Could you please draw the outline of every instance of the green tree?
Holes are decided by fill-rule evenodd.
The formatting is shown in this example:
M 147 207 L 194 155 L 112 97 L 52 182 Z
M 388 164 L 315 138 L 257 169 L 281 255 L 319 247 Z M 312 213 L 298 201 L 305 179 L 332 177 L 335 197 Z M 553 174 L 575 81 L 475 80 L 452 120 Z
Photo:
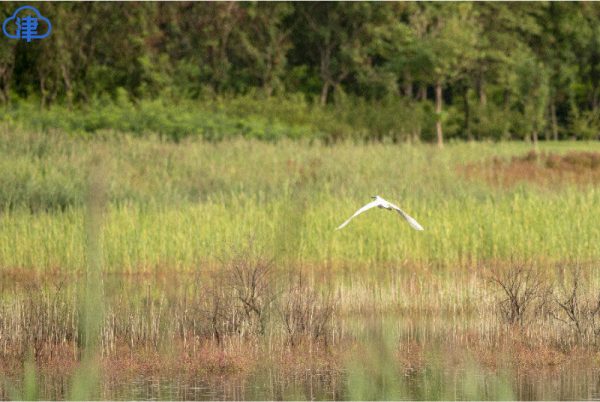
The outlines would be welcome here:
M 236 38 L 239 42 L 242 51 L 243 67 L 262 89 L 267 96 L 271 96 L 274 90 L 283 90 L 283 77 L 285 73 L 287 64 L 287 54 L 292 45 L 290 38 L 291 28 L 286 25 L 286 19 L 293 11 L 291 3 L 249 3 L 245 9 L 245 16 L 240 22 Z
M 443 92 L 443 87 L 455 82 L 467 73 L 475 59 L 475 49 L 478 33 L 474 11 L 472 3 L 455 3 L 451 4 L 429 3 L 421 3 L 419 8 L 411 18 L 411 26 L 415 35 L 420 41 L 426 60 L 423 64 L 429 67 L 428 73 L 435 90 L 436 136 L 439 148 L 443 146 L 442 116 Z
M 315 67 L 321 80 L 320 103 L 325 106 L 329 98 L 329 94 L 332 89 L 339 89 L 341 83 L 357 70 L 361 66 L 365 66 L 370 42 L 372 37 L 369 23 L 377 14 L 373 12 L 376 5 L 368 3 L 345 3 L 324 2 L 320 3 L 295 3 L 297 17 L 301 19 L 301 24 L 296 28 L 297 38 L 304 43 L 298 46 L 300 51 L 308 56 L 309 65 Z
M 519 93 L 519 107 L 522 114 L 521 127 L 526 139 L 532 140 L 534 147 L 537 147 L 539 133 L 544 129 L 546 121 L 546 114 L 549 96 L 549 73 L 547 67 L 533 55 L 523 55 L 518 66 L 518 77 L 517 86 Z

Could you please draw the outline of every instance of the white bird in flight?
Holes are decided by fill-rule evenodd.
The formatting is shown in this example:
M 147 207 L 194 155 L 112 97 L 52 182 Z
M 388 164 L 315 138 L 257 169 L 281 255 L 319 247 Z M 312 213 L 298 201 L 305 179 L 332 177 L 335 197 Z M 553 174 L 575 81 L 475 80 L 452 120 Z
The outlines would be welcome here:
M 375 200 L 365 205 L 355 212 L 352 216 L 339 226 L 336 230 L 339 230 L 345 227 L 353 218 L 366 211 L 370 209 L 375 207 L 382 208 L 390 210 L 394 210 L 398 212 L 410 225 L 413 229 L 421 231 L 425 229 L 414 219 L 397 206 L 376 195 L 377 196 L 370 197 Z

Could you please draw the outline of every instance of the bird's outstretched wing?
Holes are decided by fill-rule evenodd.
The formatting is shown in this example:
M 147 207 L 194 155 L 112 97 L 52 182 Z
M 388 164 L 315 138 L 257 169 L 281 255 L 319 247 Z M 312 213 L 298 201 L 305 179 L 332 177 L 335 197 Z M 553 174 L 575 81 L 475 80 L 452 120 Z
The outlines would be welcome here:
M 396 205 L 388 202 L 390 206 L 400 214 L 410 225 L 410 226 L 416 230 L 423 231 L 424 229 L 415 219 L 410 216 L 400 208 Z
M 365 205 L 358 210 L 349 218 L 337 228 L 335 230 L 339 230 L 346 226 L 353 218 L 362 213 L 374 207 L 379 206 L 380 202 L 376 200 L 369 203 Z

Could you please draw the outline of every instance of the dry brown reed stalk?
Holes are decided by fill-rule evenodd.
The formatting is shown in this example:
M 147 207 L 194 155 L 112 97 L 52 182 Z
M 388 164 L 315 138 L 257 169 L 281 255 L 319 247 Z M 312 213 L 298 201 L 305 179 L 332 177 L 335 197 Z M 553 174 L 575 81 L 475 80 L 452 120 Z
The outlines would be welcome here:
M 571 270 L 576 265 L 565 265 L 563 276 L 530 264 L 497 262 L 485 277 L 489 287 L 483 286 L 479 274 L 472 280 L 442 277 L 417 276 L 412 280 L 387 281 L 387 277 L 371 281 L 357 281 L 353 275 L 351 291 L 345 294 L 340 290 L 351 285 L 340 282 L 329 284 L 315 279 L 315 274 L 300 270 L 294 275 L 280 276 L 278 268 L 267 259 L 248 254 L 235 263 L 227 262 L 215 273 L 200 272 L 175 284 L 135 282 L 127 291 L 105 298 L 104 313 L 97 339 L 98 351 L 103 360 L 177 353 L 194 357 L 207 348 L 213 348 L 228 357 L 241 351 L 257 356 L 320 351 L 326 353 L 357 344 L 366 317 L 386 318 L 397 342 L 418 344 L 424 347 L 440 343 L 473 348 L 488 347 L 492 350 L 511 349 L 505 342 L 508 338 L 524 358 L 544 350 L 550 363 L 574 348 L 597 351 L 598 325 L 597 297 L 592 282 L 595 277 L 586 269 Z M 23 361 L 31 344 L 37 362 L 77 359 L 80 353 L 81 319 L 74 287 L 12 289 L 0 303 L 0 361 Z M 368 309 L 356 310 L 357 296 L 370 302 Z M 389 305 L 402 302 L 402 308 L 390 310 Z M 65 350 L 70 351 L 70 358 L 64 358 Z
M 490 160 L 474 163 L 459 167 L 459 171 L 467 177 L 478 177 L 495 186 L 510 187 L 520 183 L 531 183 L 551 187 L 571 183 L 579 185 L 594 185 L 600 183 L 600 152 L 570 152 L 564 155 L 531 151 L 523 156 L 514 156 L 508 160 L 501 159 L 496 157 Z
M 307 338 L 311 341 L 323 340 L 327 345 L 328 339 L 327 334 L 331 332 L 331 327 L 333 324 L 334 313 L 337 307 L 337 299 L 334 298 L 331 293 L 319 294 L 315 289 L 308 286 L 303 274 L 299 273 L 295 284 L 290 285 L 282 298 L 279 308 L 280 315 L 283 322 L 287 335 L 287 343 L 294 347 L 303 340 Z
M 258 258 L 247 258 L 238 260 L 223 267 L 221 271 L 210 275 L 197 276 L 198 283 L 177 293 L 156 290 L 149 284 L 139 287 L 138 291 L 119 295 L 106 302 L 98 330 L 90 341 L 98 346 L 98 353 L 105 357 L 113 356 L 125 344 L 130 351 L 149 350 L 160 352 L 179 342 L 193 353 L 203 344 L 213 341 L 225 350 L 233 350 L 248 342 L 262 345 L 261 340 L 267 340 L 272 345 L 298 345 L 304 342 L 322 342 L 327 346 L 335 329 L 333 319 L 339 303 L 330 294 L 313 289 L 301 278 L 290 284 L 277 282 L 271 261 Z M 31 344 L 36 360 L 51 359 L 54 349 L 66 345 L 72 347 L 74 357 L 78 358 L 83 347 L 82 337 L 83 323 L 75 289 L 71 287 L 64 289 L 57 287 L 54 292 L 36 290 L 15 292 L 0 304 L 0 353 L 2 358 L 23 359 Z

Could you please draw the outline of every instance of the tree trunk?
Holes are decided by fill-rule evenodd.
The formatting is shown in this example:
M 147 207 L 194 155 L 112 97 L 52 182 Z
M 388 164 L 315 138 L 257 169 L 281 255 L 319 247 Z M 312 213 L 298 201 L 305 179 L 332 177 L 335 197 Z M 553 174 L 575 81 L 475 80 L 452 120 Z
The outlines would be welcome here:
M 265 83 L 263 86 L 263 90 L 266 97 L 269 98 L 271 97 L 273 92 L 273 88 L 270 83 Z
M 533 130 L 532 137 L 534 150 L 537 154 L 538 148 L 538 136 L 537 129 L 535 130 Z
M 470 115 L 470 107 L 468 97 L 468 87 L 469 86 L 465 85 L 463 91 L 464 113 L 464 126 L 465 132 L 469 141 L 473 141 L 473 137 L 471 132 Z
M 8 92 L 9 94 L 8 88 L 10 80 L 8 79 L 9 73 L 9 67 L 3 67 L 5 68 L 0 67 L 0 99 L 2 104 L 4 105 L 8 103 Z
M 45 77 L 41 76 L 40 78 L 40 82 L 41 104 L 41 109 L 45 109 L 46 105 L 47 95 L 47 91 L 45 87 Z
M 427 89 L 425 85 L 424 84 L 420 84 L 419 88 L 418 97 L 417 95 L 418 100 L 423 101 L 427 99 Z
M 322 79 L 323 83 L 320 100 L 321 105 L 325 105 L 327 103 L 329 90 L 332 82 L 332 73 L 330 69 L 331 65 L 331 54 L 333 50 L 333 46 L 330 41 L 329 41 L 320 48 L 320 78 Z
M 505 89 L 503 95 L 503 107 L 504 113 L 506 118 L 509 111 L 510 103 L 510 93 L 508 89 Z M 507 139 L 509 136 L 509 125 L 505 123 L 505 128 L 503 134 L 504 139 Z
M 558 128 L 556 112 L 556 107 L 555 102 L 553 99 L 550 105 L 551 109 L 551 113 L 552 129 L 553 140 L 557 141 L 558 139 Z
M 0 79 L 1 84 L 0 85 L 0 92 L 2 100 L 2 104 L 7 106 L 10 102 L 10 98 L 9 93 L 10 95 L 10 80 L 5 78 L 1 80 Z
M 421 138 L 421 129 L 420 125 L 413 130 L 412 135 L 412 142 L 415 143 L 419 143 Z
M 435 106 L 436 118 L 436 124 L 437 144 L 439 148 L 443 148 L 443 137 L 441 116 L 442 108 L 442 85 L 440 81 L 438 81 L 435 86 L 436 108 Z
M 61 64 L 61 69 L 63 80 L 65 86 L 65 90 L 67 99 L 67 102 L 69 110 L 70 110 L 73 104 L 73 94 L 71 81 L 67 70 L 65 64 Z
M 408 98 L 408 99 L 412 99 L 413 97 L 413 85 L 411 75 L 410 73 L 406 73 L 404 79 L 404 96 Z
M 486 106 L 487 102 L 487 97 L 485 91 L 485 82 L 483 77 L 483 73 L 480 73 L 478 78 L 477 81 L 477 89 L 479 97 L 479 102 L 481 106 Z
M 325 81 L 327 82 L 324 82 L 321 93 L 320 100 L 321 105 L 326 105 L 328 98 L 328 96 L 330 85 L 329 81 Z

